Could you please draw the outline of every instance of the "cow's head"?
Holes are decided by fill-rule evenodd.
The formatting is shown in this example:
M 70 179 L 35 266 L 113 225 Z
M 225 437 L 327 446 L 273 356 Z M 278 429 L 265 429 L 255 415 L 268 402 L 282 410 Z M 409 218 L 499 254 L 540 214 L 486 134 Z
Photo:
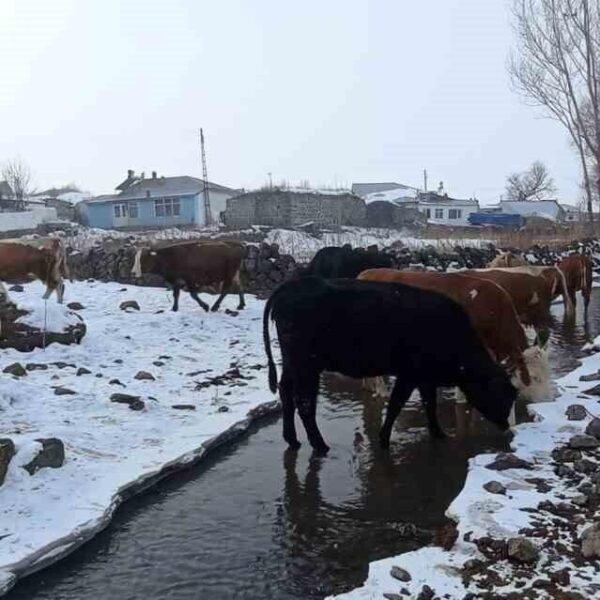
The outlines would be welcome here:
M 506 431 L 509 427 L 509 416 L 517 396 L 517 390 L 512 384 L 509 376 L 504 369 L 494 363 L 491 372 L 478 374 L 464 382 L 460 386 L 470 403 L 487 419 L 497 425 L 501 429 Z
M 152 272 L 155 258 L 157 253 L 148 247 L 139 247 L 135 253 L 133 265 L 131 273 L 136 278 L 141 278 L 144 272 Z
M 548 357 L 548 336 L 540 334 L 533 345 L 525 350 L 522 355 L 524 365 L 525 369 L 517 367 L 512 374 L 512 382 L 518 390 L 520 396 L 528 402 L 541 402 L 550 400 L 552 397 L 552 392 L 550 386 L 550 369 Z M 527 375 L 523 376 L 525 370 Z

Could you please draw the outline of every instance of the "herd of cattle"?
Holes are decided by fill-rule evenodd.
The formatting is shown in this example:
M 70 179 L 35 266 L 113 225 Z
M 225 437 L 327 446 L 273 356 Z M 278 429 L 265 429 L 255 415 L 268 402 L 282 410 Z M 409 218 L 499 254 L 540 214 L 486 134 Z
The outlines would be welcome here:
M 395 376 L 380 439 L 382 447 L 387 447 L 393 423 L 413 390 L 418 389 L 426 411 L 430 433 L 437 438 L 444 436 L 436 415 L 437 387 L 458 387 L 468 401 L 488 419 L 506 430 L 517 393 L 533 402 L 550 397 L 547 345 L 551 301 L 562 295 L 566 319 L 575 317 L 576 292 L 581 291 L 586 311 L 590 300 L 592 281 L 592 264 L 588 255 L 572 254 L 554 266 L 534 267 L 512 253 L 501 254 L 485 268 L 448 273 L 393 269 L 392 258 L 385 254 L 346 246 L 323 248 L 298 275 L 275 290 L 264 308 L 263 333 L 269 368 L 269 386 L 274 393 L 278 388 L 283 408 L 283 435 L 290 447 L 299 447 L 293 418 L 297 409 L 313 449 L 323 452 L 328 449 L 315 421 L 320 372 L 329 371 L 359 379 Z M 198 295 L 202 287 L 220 284 L 220 295 L 210 310 L 216 311 L 230 290 L 239 292 L 238 310 L 246 306 L 240 276 L 246 251 L 243 243 L 232 241 L 195 240 L 137 249 L 131 274 L 139 278 L 146 272 L 161 276 L 173 290 L 173 310 L 177 312 L 180 292 L 184 288 L 206 312 L 210 308 Z M 0 243 L 0 281 L 36 277 L 46 285 L 45 299 L 55 290 L 59 303 L 63 300 L 64 280 L 70 278 L 65 250 L 58 239 L 40 243 Z M 282 374 L 278 383 L 270 345 L 269 322 L 272 317 L 276 324 L 282 360 Z M 534 342 L 530 343 L 523 326 L 532 326 L 536 334 Z

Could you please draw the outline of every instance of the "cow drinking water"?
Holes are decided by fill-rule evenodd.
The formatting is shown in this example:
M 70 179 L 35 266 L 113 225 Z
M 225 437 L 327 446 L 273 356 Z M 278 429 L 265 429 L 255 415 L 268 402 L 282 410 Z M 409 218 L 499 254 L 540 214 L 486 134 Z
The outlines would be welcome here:
M 211 308 L 213 312 L 217 310 L 224 298 L 234 285 L 238 288 L 239 299 L 238 310 L 245 308 L 245 301 L 240 279 L 240 272 L 245 251 L 242 244 L 229 242 L 202 242 L 175 244 L 160 248 L 139 248 L 136 253 L 132 273 L 138 279 L 145 273 L 152 273 L 160 276 L 172 287 L 174 299 L 172 310 L 177 312 L 180 290 L 184 287 L 193 298 L 206 312 L 210 307 L 198 297 L 199 287 L 221 283 L 220 295 Z
M 268 326 L 270 317 L 275 321 L 282 355 L 282 373 L 278 386 L 283 408 L 283 437 L 292 448 L 299 447 L 294 424 L 294 415 L 297 408 L 311 445 L 316 451 L 325 452 L 329 449 L 316 424 L 316 403 L 321 371 L 331 371 L 358 379 L 395 374 L 396 379 L 380 434 L 381 447 L 387 448 L 394 421 L 414 389 L 418 389 L 425 406 L 430 433 L 435 437 L 445 436 L 436 417 L 436 388 L 459 386 L 469 401 L 487 418 L 503 429 L 508 428 L 508 418 L 517 393 L 505 371 L 492 359 L 475 332 L 467 316 L 458 304 L 440 294 L 405 285 L 352 280 L 323 280 L 312 276 L 285 283 L 276 290 L 266 304 L 263 319 L 264 343 L 269 365 L 269 386 L 274 393 L 277 388 L 277 374 L 271 351 Z

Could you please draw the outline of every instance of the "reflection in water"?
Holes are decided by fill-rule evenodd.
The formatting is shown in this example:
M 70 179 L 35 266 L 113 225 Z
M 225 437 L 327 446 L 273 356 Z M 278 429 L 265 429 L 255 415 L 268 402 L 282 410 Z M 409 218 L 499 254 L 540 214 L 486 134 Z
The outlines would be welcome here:
M 7 599 L 113 600 L 275 598 L 284 600 L 317 598 L 356 587 L 366 578 L 368 562 L 428 544 L 434 531 L 445 523 L 444 510 L 463 485 L 468 458 L 482 452 L 507 449 L 509 438 L 484 421 L 473 422 L 466 406 L 440 401 L 440 422 L 451 438 L 440 442 L 431 442 L 419 402 L 413 399 L 407 405 L 395 426 L 388 455 L 377 448 L 383 403 L 370 397 L 357 383 L 328 376 L 320 400 L 318 417 L 333 448 L 326 458 L 314 458 L 305 442 L 297 454 L 285 450 L 279 418 L 252 428 L 251 435 L 231 447 L 216 451 L 203 465 L 177 474 L 123 506 L 108 529 L 63 562 L 20 583 Z M 557 318 L 553 324 L 551 360 L 554 374 L 563 374 L 576 366 L 580 347 L 600 330 L 599 303 L 595 289 L 588 332 L 580 325 L 566 326 Z M 524 419 L 526 409 L 520 404 L 516 419 Z

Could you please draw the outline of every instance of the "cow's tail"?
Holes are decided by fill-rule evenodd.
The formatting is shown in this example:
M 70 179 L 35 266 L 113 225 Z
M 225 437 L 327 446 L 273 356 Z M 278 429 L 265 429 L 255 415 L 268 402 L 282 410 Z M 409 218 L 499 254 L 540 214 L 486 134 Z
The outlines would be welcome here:
M 574 313 L 574 307 L 570 297 L 568 291 L 565 274 L 563 272 L 559 267 L 555 267 L 559 277 L 562 293 L 564 305 L 565 314 L 568 316 L 572 316 Z
M 277 371 L 272 355 L 269 331 L 269 323 L 273 300 L 277 292 L 274 292 L 268 300 L 265 306 L 263 317 L 263 340 L 268 362 L 268 373 L 269 387 L 273 394 L 277 392 Z

